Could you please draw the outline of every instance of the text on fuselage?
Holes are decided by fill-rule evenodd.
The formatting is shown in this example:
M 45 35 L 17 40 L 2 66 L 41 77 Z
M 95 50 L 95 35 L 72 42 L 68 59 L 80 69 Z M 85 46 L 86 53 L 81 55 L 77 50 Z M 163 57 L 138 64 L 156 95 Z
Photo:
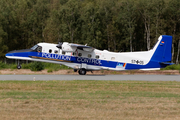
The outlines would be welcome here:
M 70 61 L 71 60 L 71 56 L 67 56 L 59 54 L 54 54 L 46 53 L 42 53 L 42 57 L 53 59 L 65 60 Z
M 88 58 L 78 57 L 77 60 L 77 62 L 83 63 L 87 63 L 92 64 L 101 65 L 101 61 L 97 59 L 92 59 Z

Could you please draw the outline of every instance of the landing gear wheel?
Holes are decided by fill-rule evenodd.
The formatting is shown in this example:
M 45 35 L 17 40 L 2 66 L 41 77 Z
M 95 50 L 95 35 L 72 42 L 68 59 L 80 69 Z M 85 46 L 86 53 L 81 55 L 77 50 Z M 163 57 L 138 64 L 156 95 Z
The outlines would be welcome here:
M 17 69 L 21 69 L 21 65 L 17 65 Z
M 81 75 L 86 75 L 86 69 L 82 68 L 84 69 L 81 69 L 77 72 Z

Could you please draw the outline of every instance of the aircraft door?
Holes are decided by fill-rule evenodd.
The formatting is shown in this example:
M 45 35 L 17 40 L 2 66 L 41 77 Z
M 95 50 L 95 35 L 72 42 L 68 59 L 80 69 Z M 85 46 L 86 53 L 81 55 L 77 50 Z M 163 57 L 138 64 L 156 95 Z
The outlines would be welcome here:
M 104 59 L 104 54 L 102 54 L 101 57 L 101 59 Z
M 102 55 L 102 59 L 106 60 L 107 59 L 104 53 Z

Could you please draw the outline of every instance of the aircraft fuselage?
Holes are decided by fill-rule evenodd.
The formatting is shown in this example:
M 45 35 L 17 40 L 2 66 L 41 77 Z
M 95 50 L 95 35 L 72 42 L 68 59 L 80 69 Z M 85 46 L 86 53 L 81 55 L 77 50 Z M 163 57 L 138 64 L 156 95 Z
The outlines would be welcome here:
M 6 57 L 12 59 L 30 60 L 33 61 L 47 62 L 61 64 L 65 65 L 74 69 L 75 70 L 79 70 L 79 74 L 86 74 L 86 71 L 101 70 L 115 70 L 119 71 L 122 70 L 143 69 L 158 69 L 171 64 L 169 63 L 167 64 L 171 59 L 172 58 L 168 58 L 172 55 L 168 52 L 168 56 L 164 54 L 162 57 L 162 59 L 157 57 L 158 51 L 163 52 L 166 48 L 168 49 L 172 47 L 168 47 L 164 45 L 166 43 L 162 43 L 162 39 L 164 38 L 163 42 L 165 41 L 168 44 L 172 44 L 172 40 L 170 36 L 165 36 L 161 36 L 158 40 L 157 44 L 154 47 L 154 48 L 148 51 L 136 52 L 110 52 L 106 50 L 100 50 L 92 48 L 92 47 L 75 44 L 65 42 L 59 47 L 57 47 L 57 44 L 44 43 L 40 43 L 34 46 L 30 49 L 12 51 L 6 54 Z M 165 58 L 166 56 L 166 60 L 163 60 L 163 56 Z M 165 63 L 166 61 L 166 64 L 163 64 L 163 62 Z M 165 38 L 167 37 L 167 41 Z

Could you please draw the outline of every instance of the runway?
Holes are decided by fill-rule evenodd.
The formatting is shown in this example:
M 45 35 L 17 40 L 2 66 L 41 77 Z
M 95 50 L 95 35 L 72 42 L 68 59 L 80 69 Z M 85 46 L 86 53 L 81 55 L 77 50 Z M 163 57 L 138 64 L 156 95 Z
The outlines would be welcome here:
M 33 81 L 42 80 L 46 80 L 44 81 L 53 80 L 111 80 L 118 81 L 129 80 L 136 81 L 134 80 L 141 81 L 180 81 L 180 75 L 0 75 L 0 80 L 15 80 L 26 81 L 30 81 L 35 80 Z

